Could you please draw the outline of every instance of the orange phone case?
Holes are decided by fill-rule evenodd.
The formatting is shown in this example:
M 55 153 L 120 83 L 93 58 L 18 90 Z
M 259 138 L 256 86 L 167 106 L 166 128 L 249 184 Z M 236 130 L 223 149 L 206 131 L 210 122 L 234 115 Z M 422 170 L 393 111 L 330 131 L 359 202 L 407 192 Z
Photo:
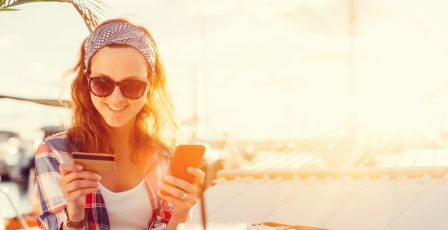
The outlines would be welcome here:
M 201 164 L 205 151 L 205 146 L 201 145 L 180 145 L 176 147 L 176 148 L 172 157 L 169 169 L 169 174 L 181 179 L 185 180 L 193 184 L 195 176 L 187 172 L 187 167 L 193 167 L 198 168 Z

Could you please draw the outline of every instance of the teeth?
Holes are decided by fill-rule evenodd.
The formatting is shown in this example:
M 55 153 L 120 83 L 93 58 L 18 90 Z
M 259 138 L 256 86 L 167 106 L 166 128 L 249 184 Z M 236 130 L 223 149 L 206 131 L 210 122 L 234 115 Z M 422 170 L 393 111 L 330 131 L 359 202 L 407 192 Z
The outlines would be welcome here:
M 107 107 L 113 111 L 118 112 L 123 110 L 128 106 L 121 107 L 109 106 L 111 105 L 106 104 Z

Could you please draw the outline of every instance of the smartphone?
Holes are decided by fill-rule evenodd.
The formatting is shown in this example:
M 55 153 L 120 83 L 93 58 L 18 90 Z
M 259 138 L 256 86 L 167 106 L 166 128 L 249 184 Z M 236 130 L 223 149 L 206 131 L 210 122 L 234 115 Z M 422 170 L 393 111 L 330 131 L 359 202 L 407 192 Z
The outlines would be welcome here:
M 75 164 L 79 164 L 83 166 L 84 170 L 85 170 L 97 173 L 100 172 L 111 172 L 115 171 L 115 156 L 111 154 L 92 153 L 78 152 L 73 152 L 72 155 L 73 160 Z
M 201 145 L 181 145 L 177 146 L 171 159 L 168 173 L 173 176 L 187 181 L 193 184 L 195 176 L 187 172 L 187 167 L 193 167 L 198 168 L 201 164 L 205 151 L 205 146 Z

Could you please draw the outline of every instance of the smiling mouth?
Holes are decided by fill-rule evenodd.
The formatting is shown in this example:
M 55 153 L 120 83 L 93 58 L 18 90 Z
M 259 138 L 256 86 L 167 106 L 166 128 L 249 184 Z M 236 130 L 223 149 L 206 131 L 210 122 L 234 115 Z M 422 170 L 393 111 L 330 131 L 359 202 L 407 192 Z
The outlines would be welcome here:
M 123 107 L 117 107 L 111 106 L 107 104 L 106 103 L 106 107 L 110 110 L 114 112 L 120 112 L 124 110 L 128 107 L 127 105 Z

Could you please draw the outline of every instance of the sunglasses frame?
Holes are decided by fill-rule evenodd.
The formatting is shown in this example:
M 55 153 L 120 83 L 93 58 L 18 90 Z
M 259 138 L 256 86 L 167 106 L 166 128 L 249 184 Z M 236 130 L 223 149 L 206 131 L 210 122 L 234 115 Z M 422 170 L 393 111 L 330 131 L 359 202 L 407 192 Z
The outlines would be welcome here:
M 139 97 L 133 98 L 125 96 L 121 88 L 121 84 L 125 81 L 129 80 L 133 80 L 138 81 L 146 84 L 145 88 L 147 88 L 149 83 L 149 80 L 144 81 L 139 79 L 125 79 L 119 82 L 115 81 L 111 78 L 106 76 L 102 76 L 94 77 L 86 76 L 88 85 L 89 91 L 96 96 L 102 98 L 110 96 L 114 91 L 117 85 L 120 91 L 123 96 L 124 97 L 128 99 L 135 100 L 143 96 L 144 94 L 144 90 L 143 93 Z M 112 91 L 107 95 L 102 96 L 98 95 L 93 91 L 92 86 L 92 81 L 97 78 L 105 78 L 109 80 L 114 83 L 114 87 Z

